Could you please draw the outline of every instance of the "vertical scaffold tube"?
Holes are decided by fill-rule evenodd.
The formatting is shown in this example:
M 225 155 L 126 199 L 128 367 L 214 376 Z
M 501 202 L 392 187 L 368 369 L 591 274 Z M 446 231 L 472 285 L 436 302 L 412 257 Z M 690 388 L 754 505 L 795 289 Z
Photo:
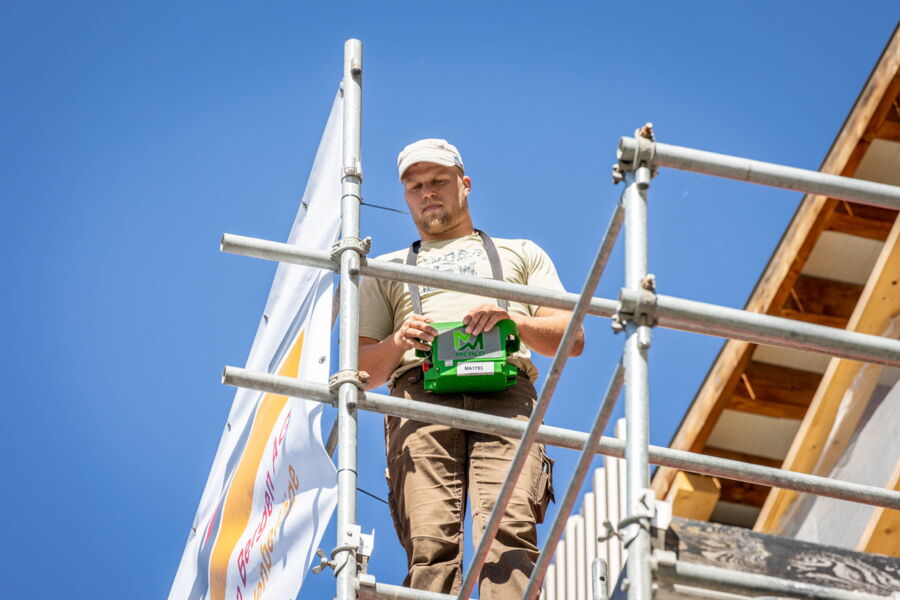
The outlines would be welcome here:
M 626 489 L 627 519 L 647 513 L 647 509 L 640 506 L 642 493 L 649 485 L 648 449 L 649 439 L 649 392 L 648 351 L 651 329 L 638 314 L 627 323 L 624 356 L 625 378 L 626 443 L 625 447 L 626 467 Z M 623 198 L 625 213 L 625 269 L 626 289 L 639 291 L 644 284 L 647 273 L 648 238 L 647 229 L 647 191 L 651 174 L 647 165 L 639 165 L 635 171 L 626 173 L 625 181 L 627 185 Z M 628 596 L 629 600 L 651 600 L 650 534 L 644 523 L 635 523 L 626 527 Z
M 356 523 L 357 452 L 357 405 L 358 389 L 353 382 L 344 382 L 338 391 L 338 465 L 337 548 L 347 548 L 334 556 L 337 567 L 336 600 L 355 600 L 357 572 L 355 551 L 348 548 L 353 538 L 352 526 Z M 344 66 L 342 85 L 343 99 L 343 155 L 341 213 L 341 239 L 359 238 L 359 224 L 361 173 L 360 161 L 362 46 L 360 40 L 350 39 L 345 43 Z M 340 290 L 339 370 L 358 370 L 359 296 L 358 290 L 360 257 L 356 251 L 348 250 L 341 253 Z

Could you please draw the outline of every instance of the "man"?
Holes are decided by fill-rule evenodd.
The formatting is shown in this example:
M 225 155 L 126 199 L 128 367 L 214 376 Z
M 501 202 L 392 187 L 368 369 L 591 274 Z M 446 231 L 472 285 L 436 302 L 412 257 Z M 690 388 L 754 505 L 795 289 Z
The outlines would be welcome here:
M 370 373 L 369 388 L 388 383 L 394 396 L 527 421 L 537 400 L 533 382 L 538 378 L 528 348 L 551 357 L 555 352 L 571 315 L 566 311 L 510 302 L 506 310 L 489 298 L 368 278 L 361 283 L 359 368 Z M 472 507 L 475 542 L 477 546 L 518 445 L 518 440 L 392 417 L 385 418 L 389 502 L 394 523 L 407 554 L 409 570 L 404 586 L 445 593 L 457 593 L 462 581 L 463 526 L 467 491 Z M 506 281 L 559 290 L 563 289 L 551 260 L 537 245 L 527 240 L 493 240 L 474 229 L 467 202 L 472 188 L 457 148 L 441 139 L 424 139 L 407 146 L 398 157 L 399 174 L 408 208 L 421 238 L 413 247 L 381 256 L 381 260 L 415 263 L 419 266 L 487 278 L 501 274 Z M 424 390 L 421 360 L 414 350 L 428 350 L 437 333 L 430 323 L 461 320 L 472 337 L 491 330 L 499 320 L 508 318 L 516 322 L 523 348 L 507 360 L 519 369 L 516 384 L 503 392 L 437 395 Z M 552 496 L 551 463 L 540 444 L 533 447 L 481 574 L 480 597 L 484 600 L 521 597 L 538 554 L 536 529 Z M 583 348 L 583 330 L 571 353 L 578 356 Z

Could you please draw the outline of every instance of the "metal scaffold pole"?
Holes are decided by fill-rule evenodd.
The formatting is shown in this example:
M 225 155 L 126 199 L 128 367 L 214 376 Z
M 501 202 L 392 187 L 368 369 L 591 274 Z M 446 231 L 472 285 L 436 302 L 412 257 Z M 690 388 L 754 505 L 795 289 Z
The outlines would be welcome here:
M 358 545 L 358 529 L 356 525 L 357 453 L 358 430 L 356 403 L 358 395 L 359 269 L 363 250 L 359 240 L 359 226 L 361 171 L 360 161 L 362 45 L 359 40 L 351 39 L 345 43 L 344 67 L 342 87 L 343 99 L 343 144 L 341 216 L 340 275 L 340 315 L 339 374 L 345 376 L 338 390 L 338 474 L 337 541 L 334 554 L 337 600 L 355 600 L 357 579 L 356 549 Z
M 649 561 L 650 545 L 650 521 L 654 502 L 647 496 L 649 485 L 649 385 L 648 354 L 651 330 L 649 319 L 636 309 L 625 321 L 626 338 L 624 351 L 626 438 L 625 450 L 626 466 L 626 507 L 625 547 L 628 552 L 627 564 L 628 600 L 650 600 L 652 577 Z M 643 291 L 653 292 L 652 278 L 648 277 L 647 210 L 647 191 L 650 180 L 650 168 L 645 164 L 640 164 L 625 173 L 626 189 L 622 199 L 625 212 L 625 288 L 639 294 Z

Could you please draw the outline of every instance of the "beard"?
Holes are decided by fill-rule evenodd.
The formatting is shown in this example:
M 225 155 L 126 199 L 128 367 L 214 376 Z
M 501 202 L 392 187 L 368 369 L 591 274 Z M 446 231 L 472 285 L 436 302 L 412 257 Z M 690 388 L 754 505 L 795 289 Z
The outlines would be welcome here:
M 465 218 L 466 208 L 456 208 L 456 210 L 447 210 L 446 206 L 441 207 L 430 211 L 424 215 L 414 215 L 414 222 L 419 230 L 429 235 L 440 235 L 458 226 Z
M 416 219 L 416 224 L 420 230 L 429 235 L 439 235 L 453 228 L 457 224 L 451 215 L 444 211 L 433 211 L 439 214 L 432 214 Z

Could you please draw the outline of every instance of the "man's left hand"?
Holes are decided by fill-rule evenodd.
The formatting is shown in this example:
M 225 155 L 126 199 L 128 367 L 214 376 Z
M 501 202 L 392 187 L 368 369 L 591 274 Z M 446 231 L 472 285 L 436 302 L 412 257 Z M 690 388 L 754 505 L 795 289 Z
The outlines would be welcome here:
M 490 331 L 500 320 L 512 318 L 508 312 L 493 304 L 483 304 L 472 309 L 463 317 L 462 321 L 466 328 L 466 333 L 477 336 L 481 333 Z

